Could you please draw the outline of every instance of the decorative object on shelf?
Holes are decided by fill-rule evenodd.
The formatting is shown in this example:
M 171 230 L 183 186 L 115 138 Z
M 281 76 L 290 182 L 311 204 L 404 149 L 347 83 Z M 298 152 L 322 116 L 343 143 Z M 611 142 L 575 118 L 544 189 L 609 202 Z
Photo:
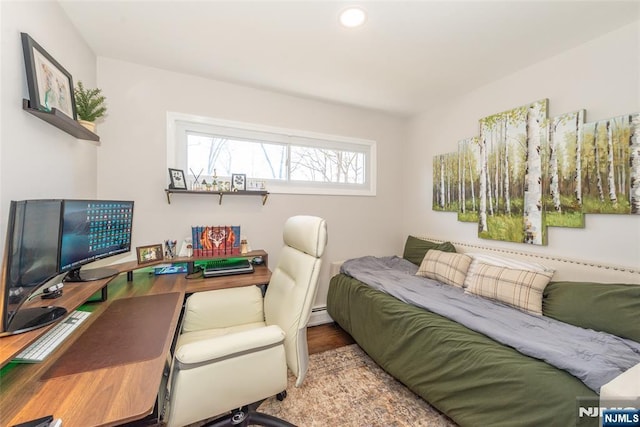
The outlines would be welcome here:
M 214 174 L 212 180 L 212 191 L 219 191 L 219 184 L 217 176 L 217 172 L 215 168 L 214 170 Z
M 242 238 L 240 242 L 240 253 L 244 255 L 245 254 L 248 252 L 248 243 L 246 238 Z
M 230 255 L 236 255 L 240 254 L 240 226 L 192 226 L 193 257 L 217 256 Z
M 167 259 L 171 259 L 175 257 L 176 255 L 176 251 L 177 241 L 175 240 L 165 240 L 164 244 L 165 246 L 165 258 Z
M 103 117 L 107 110 L 106 99 L 102 94 L 102 90 L 98 88 L 92 89 L 85 88 L 82 82 L 78 80 L 78 83 L 74 90 L 75 104 L 79 123 L 94 133 L 96 128 L 95 120 L 101 117 Z
M 63 67 L 26 33 L 21 33 L 28 88 L 31 108 L 48 112 L 59 111 L 75 121 L 76 118 L 76 108 L 73 93 L 72 75 Z
M 162 244 L 153 244 L 155 245 L 141 246 L 136 248 L 137 258 L 138 264 L 144 264 L 162 260 L 163 258 L 163 249 Z
M 204 169 L 201 169 L 199 173 L 197 174 L 195 174 L 191 168 L 189 170 L 193 176 L 194 178 L 193 182 L 191 186 L 191 190 L 196 191 L 200 190 L 200 188 L 199 179 Z
M 181 257 L 190 257 L 193 255 L 193 251 L 192 238 L 185 238 L 182 243 L 180 250 L 178 254 Z
M 231 182 L 232 182 L 231 186 L 232 186 L 231 190 L 234 191 L 246 191 L 246 175 L 244 174 L 232 174 Z
M 247 178 L 247 188 L 245 188 L 249 191 L 263 191 L 266 189 L 266 185 L 264 180 L 255 179 L 251 178 Z
M 185 178 L 184 171 L 180 169 L 169 168 L 169 175 L 171 181 L 169 187 L 170 189 L 187 190 L 186 180 Z

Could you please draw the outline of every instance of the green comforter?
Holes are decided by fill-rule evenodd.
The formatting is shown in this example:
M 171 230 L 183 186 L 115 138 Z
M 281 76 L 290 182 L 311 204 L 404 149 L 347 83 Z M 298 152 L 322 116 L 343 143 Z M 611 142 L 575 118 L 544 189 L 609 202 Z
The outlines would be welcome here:
M 594 421 L 577 419 L 577 398 L 597 398 L 597 395 L 576 378 L 541 361 L 521 354 L 457 323 L 423 309 L 406 304 L 391 296 L 373 289 L 353 278 L 341 274 L 331 279 L 327 303 L 328 312 L 380 366 L 461 426 L 485 427 L 494 426 L 575 426 L 577 421 Z

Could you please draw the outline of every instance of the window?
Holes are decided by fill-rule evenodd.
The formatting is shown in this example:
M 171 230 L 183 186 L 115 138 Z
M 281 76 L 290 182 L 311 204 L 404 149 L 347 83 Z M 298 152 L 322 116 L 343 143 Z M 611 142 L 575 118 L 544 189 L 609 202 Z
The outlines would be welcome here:
M 173 113 L 168 113 L 168 149 L 167 153 L 168 167 L 183 169 L 192 183 L 196 176 L 209 181 L 214 175 L 220 180 L 228 179 L 235 173 L 246 174 L 248 180 L 263 180 L 269 192 L 278 193 L 356 195 L 375 195 L 375 141 L 365 140 L 226 121 Z

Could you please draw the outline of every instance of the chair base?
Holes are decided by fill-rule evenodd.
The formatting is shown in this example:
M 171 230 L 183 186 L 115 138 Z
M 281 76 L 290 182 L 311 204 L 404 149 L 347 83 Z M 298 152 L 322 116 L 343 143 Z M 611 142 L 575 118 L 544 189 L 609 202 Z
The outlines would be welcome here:
M 252 404 L 244 406 L 229 413 L 206 424 L 201 427 L 245 427 L 255 425 L 270 427 L 296 427 L 296 426 L 282 419 L 266 414 L 257 411 L 258 406 L 265 400 L 261 400 Z M 277 395 L 278 400 L 283 400 L 286 395 L 286 391 Z

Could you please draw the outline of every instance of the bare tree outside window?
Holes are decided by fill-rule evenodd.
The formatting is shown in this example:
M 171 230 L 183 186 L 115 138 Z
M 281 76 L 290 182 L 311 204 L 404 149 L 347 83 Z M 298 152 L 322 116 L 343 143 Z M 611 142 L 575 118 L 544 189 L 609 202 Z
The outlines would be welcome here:
M 219 176 L 229 176 L 233 173 L 244 173 L 253 178 L 282 180 L 286 179 L 286 145 L 247 141 L 211 136 L 194 135 L 188 135 L 187 147 L 188 153 L 188 167 L 196 174 L 202 169 L 204 176 L 212 176 L 215 170 Z
M 308 147 L 291 146 L 291 179 L 301 181 L 324 182 L 352 184 L 363 184 L 365 180 L 364 153 Z
M 197 175 L 201 170 L 204 177 L 211 176 L 215 173 L 221 176 L 229 176 L 233 173 L 244 173 L 253 178 L 279 180 L 287 180 L 287 149 L 285 145 L 234 139 L 196 134 L 190 134 L 187 139 L 188 161 L 188 169 Z M 289 179 L 295 181 L 317 182 L 347 184 L 363 184 L 365 180 L 365 154 L 360 152 L 302 146 L 290 146 L 290 160 Z
M 184 169 L 190 184 L 197 179 L 199 183 L 228 182 L 233 174 L 243 174 L 254 183 L 262 182 L 262 187 L 273 193 L 289 194 L 360 195 L 365 196 L 376 195 L 376 141 L 344 136 L 324 134 L 302 130 L 288 129 L 258 124 L 244 123 L 177 113 L 168 113 L 168 140 L 167 161 L 168 167 Z

